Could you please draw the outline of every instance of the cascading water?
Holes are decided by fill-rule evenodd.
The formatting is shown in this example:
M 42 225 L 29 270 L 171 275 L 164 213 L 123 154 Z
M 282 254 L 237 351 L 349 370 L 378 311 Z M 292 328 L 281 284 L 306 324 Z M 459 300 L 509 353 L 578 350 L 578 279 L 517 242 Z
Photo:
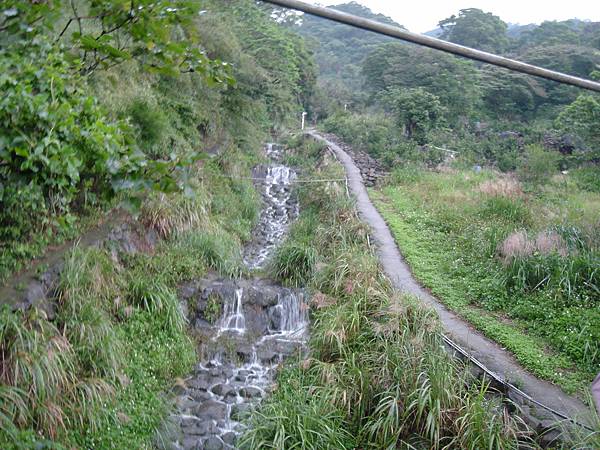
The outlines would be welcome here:
M 195 317 L 191 317 L 197 331 L 205 337 L 201 351 L 205 356 L 181 389 L 177 398 L 178 413 L 173 416 L 179 425 L 180 434 L 171 439 L 173 449 L 234 449 L 237 436 L 245 429 L 241 421 L 246 412 L 255 407 L 268 392 L 273 383 L 277 368 L 285 357 L 304 350 L 308 326 L 308 314 L 305 294 L 301 291 L 281 287 L 260 279 L 238 280 L 211 279 L 190 285 L 181 296 L 187 304 L 195 304 Z M 253 240 L 245 247 L 244 262 L 250 270 L 262 269 L 272 255 L 277 245 L 283 240 L 291 222 L 298 217 L 299 207 L 291 186 L 297 175 L 291 168 L 278 163 L 282 158 L 282 146 L 267 143 L 265 151 L 274 164 L 256 169 L 262 181 L 259 186 L 263 201 L 263 207 Z M 206 317 L 208 301 L 215 296 L 220 297 L 222 308 L 221 316 L 213 326 Z
M 245 319 L 242 308 L 242 303 L 243 289 L 236 289 L 234 299 L 224 299 L 224 303 L 223 314 L 217 325 L 219 329 L 218 335 L 228 331 L 244 334 L 246 330 L 245 327 Z

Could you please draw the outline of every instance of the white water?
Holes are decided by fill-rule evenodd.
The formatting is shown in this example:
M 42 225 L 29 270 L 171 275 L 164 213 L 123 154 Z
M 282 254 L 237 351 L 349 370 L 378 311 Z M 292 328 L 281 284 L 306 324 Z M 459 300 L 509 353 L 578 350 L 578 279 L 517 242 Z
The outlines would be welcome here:
M 195 380 L 215 380 L 203 391 L 206 399 L 226 406 L 225 420 L 209 420 L 216 429 L 202 436 L 187 434 L 187 438 L 202 444 L 210 436 L 216 437 L 225 449 L 235 448 L 235 444 L 225 444 L 225 436 L 233 433 L 236 437 L 244 430 L 244 426 L 231 418 L 233 408 L 246 403 L 255 404 L 265 397 L 273 384 L 276 369 L 286 357 L 302 348 L 307 339 L 308 315 L 304 294 L 284 288 L 278 293 L 277 304 L 268 309 L 270 323 L 267 334 L 259 337 L 247 331 L 247 327 L 252 330 L 251 318 L 246 319 L 243 307 L 247 293 L 243 288 L 236 288 L 233 295 L 224 295 L 222 316 L 216 324 L 214 336 L 210 340 L 215 347 L 213 354 L 197 365 L 194 375 L 186 379 L 186 384 Z M 255 245 L 248 245 L 244 260 L 249 269 L 261 269 L 277 247 L 283 240 L 290 224 L 299 214 L 298 202 L 293 199 L 291 186 L 297 174 L 290 168 L 280 164 L 273 164 L 267 168 L 262 188 L 264 203 L 258 227 L 255 231 Z M 181 421 L 204 422 L 201 412 L 190 414 L 196 410 L 183 407 L 176 416 Z M 274 161 L 280 161 L 282 148 L 274 144 L 267 144 L 266 154 Z M 233 361 L 227 356 L 226 343 L 233 345 L 238 356 L 243 347 L 243 363 Z M 243 392 L 244 388 L 256 390 L 260 395 L 248 399 L 248 394 Z M 194 388 L 180 396 L 184 405 L 194 392 Z M 184 449 L 183 441 L 177 440 L 173 448 Z M 221 385 L 228 387 L 233 390 L 225 394 Z M 228 336 L 226 341 L 219 340 L 224 335 Z
M 245 325 L 245 319 L 242 306 L 243 289 L 236 289 L 234 298 L 224 299 L 223 315 L 217 324 L 218 330 L 218 336 L 227 331 L 244 334 L 246 330 Z
M 255 232 L 256 242 L 248 247 L 244 259 L 245 263 L 249 269 L 261 269 L 272 254 L 277 246 L 282 240 L 290 224 L 299 215 L 298 202 L 293 199 L 291 185 L 297 176 L 295 171 L 288 167 L 280 164 L 273 164 L 267 168 L 264 180 L 261 187 L 265 205 L 260 218 L 259 224 Z M 271 159 L 276 160 L 281 159 L 281 148 L 275 144 L 267 144 L 266 153 Z

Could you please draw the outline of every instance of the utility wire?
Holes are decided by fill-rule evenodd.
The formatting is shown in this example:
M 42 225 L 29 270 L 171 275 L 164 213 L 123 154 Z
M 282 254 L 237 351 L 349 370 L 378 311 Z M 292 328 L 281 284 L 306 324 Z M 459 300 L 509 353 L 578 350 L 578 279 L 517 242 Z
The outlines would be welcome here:
M 309 4 L 299 0 L 263 0 L 264 2 L 300 11 L 306 13 L 391 37 L 471 59 L 487 63 L 519 72 L 543 78 L 593 91 L 600 92 L 600 83 L 590 80 L 566 74 L 490 53 L 408 31 L 399 27 L 385 24 L 328 8 Z

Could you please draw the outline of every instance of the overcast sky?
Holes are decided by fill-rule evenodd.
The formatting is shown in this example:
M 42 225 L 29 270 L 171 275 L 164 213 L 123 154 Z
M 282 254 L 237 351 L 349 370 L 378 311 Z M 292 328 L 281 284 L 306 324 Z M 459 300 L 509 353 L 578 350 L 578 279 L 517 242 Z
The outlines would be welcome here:
M 524 24 L 539 23 L 545 20 L 563 20 L 572 18 L 587 19 L 600 22 L 600 0 L 569 0 L 565 1 L 551 0 L 448 0 L 418 0 L 414 1 L 390 0 L 357 0 L 377 13 L 382 13 L 393 18 L 396 22 L 405 26 L 411 31 L 422 33 L 436 28 L 439 21 L 452 15 L 457 14 L 460 9 L 475 7 L 496 15 L 506 22 Z M 325 0 L 304 0 L 313 3 L 331 5 L 345 3 L 346 0 L 329 1 Z

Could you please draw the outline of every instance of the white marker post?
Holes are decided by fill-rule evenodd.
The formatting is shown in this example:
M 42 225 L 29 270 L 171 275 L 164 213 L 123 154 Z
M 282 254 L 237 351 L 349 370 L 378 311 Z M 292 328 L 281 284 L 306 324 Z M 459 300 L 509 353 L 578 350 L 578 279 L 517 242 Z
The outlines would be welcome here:
M 305 128 L 305 118 L 307 114 L 307 112 L 303 112 L 302 115 L 302 122 L 301 129 L 304 130 Z

